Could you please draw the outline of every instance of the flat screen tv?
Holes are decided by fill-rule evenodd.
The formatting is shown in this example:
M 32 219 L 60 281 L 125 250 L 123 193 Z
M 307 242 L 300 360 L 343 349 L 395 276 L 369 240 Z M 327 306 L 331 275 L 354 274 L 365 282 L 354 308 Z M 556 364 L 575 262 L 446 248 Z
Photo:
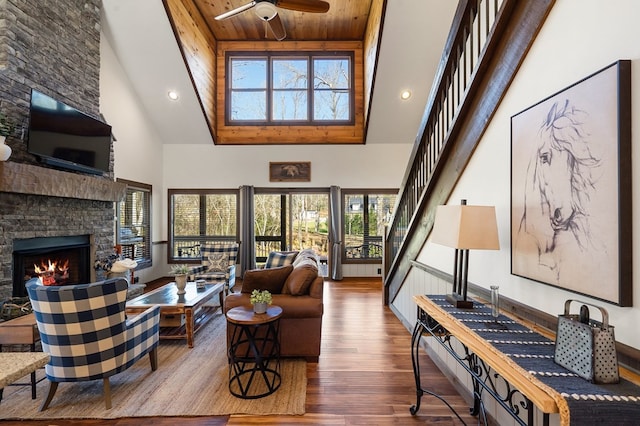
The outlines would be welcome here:
M 36 155 L 41 162 L 59 168 L 78 171 L 85 173 L 100 175 L 110 170 L 110 156 L 112 137 L 111 126 L 87 115 L 38 91 L 32 89 L 31 94 L 29 131 L 28 140 L 28 151 L 32 154 Z

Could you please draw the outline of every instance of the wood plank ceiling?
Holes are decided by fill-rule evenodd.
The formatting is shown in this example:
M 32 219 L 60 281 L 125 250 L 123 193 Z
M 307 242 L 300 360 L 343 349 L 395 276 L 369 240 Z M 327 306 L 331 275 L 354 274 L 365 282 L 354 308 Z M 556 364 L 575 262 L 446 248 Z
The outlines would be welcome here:
M 282 41 L 277 41 L 262 19 L 255 12 L 256 6 L 223 20 L 215 20 L 216 16 L 252 3 L 251 0 L 164 0 L 170 18 L 215 144 L 316 144 L 321 143 L 364 144 L 368 101 L 373 85 L 373 70 L 375 66 L 384 0 L 370 0 L 348 1 L 328 0 L 330 7 L 327 13 L 300 12 L 277 6 L 278 15 L 286 31 L 286 38 Z M 233 126 L 225 122 L 225 71 L 224 55 L 227 50 L 273 51 L 310 50 L 341 50 L 352 51 L 355 56 L 355 124 L 346 126 Z M 307 0 L 273 0 L 277 4 L 282 1 L 284 5 L 306 4 Z
M 282 8 L 276 8 L 286 30 L 286 40 L 293 40 L 336 41 L 341 40 L 362 41 L 364 38 L 372 0 L 345 1 L 341 0 L 328 0 L 330 7 L 327 13 L 314 13 L 300 12 Z M 194 0 L 195 4 L 207 23 L 217 41 L 229 41 L 274 40 L 273 34 L 268 30 L 265 38 L 265 24 L 255 12 L 255 8 L 243 12 L 225 20 L 216 21 L 214 17 L 251 2 L 251 0 L 227 0 L 223 1 L 209 0 Z M 289 3 L 306 3 L 301 0 Z

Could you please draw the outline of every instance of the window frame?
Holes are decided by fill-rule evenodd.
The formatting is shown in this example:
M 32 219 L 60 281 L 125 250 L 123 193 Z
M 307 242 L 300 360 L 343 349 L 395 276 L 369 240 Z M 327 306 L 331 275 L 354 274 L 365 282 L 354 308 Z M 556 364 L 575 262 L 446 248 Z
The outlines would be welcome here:
M 348 196 L 359 195 L 363 196 L 363 205 L 369 206 L 367 201 L 365 204 L 365 197 L 372 195 L 395 195 L 397 201 L 398 194 L 399 190 L 387 188 L 367 189 L 348 189 L 342 188 L 341 193 L 341 205 L 342 227 L 340 231 L 341 239 L 344 243 L 342 248 L 341 259 L 343 264 L 376 264 L 381 263 L 384 259 L 384 253 L 382 253 L 384 246 L 385 235 L 375 236 L 380 238 L 381 252 L 381 256 L 373 258 L 355 258 L 347 257 L 346 230 L 347 220 L 346 201 Z M 363 227 L 368 226 L 368 208 L 363 210 Z M 395 205 L 395 201 L 391 208 L 392 213 Z
M 200 222 L 199 235 L 193 237 L 200 239 L 200 245 L 206 242 L 219 241 L 230 241 L 235 242 L 239 240 L 240 230 L 240 198 L 238 189 L 168 189 L 168 197 L 167 201 L 168 209 L 168 235 L 167 260 L 168 264 L 180 263 L 191 264 L 200 264 L 202 260 L 199 254 L 197 258 L 181 257 L 174 257 L 173 255 L 176 239 L 173 226 L 175 215 L 173 199 L 173 195 L 197 195 L 204 199 L 209 195 L 215 194 L 222 195 L 231 195 L 235 196 L 235 212 L 236 218 L 235 231 L 235 235 L 231 236 L 227 235 L 206 235 L 206 221 L 201 219 L 206 219 L 206 203 L 201 202 L 199 208 Z
M 356 121 L 355 100 L 356 91 L 355 80 L 354 51 L 317 51 L 306 51 L 225 51 L 225 67 L 227 78 L 225 78 L 225 126 L 354 126 Z M 329 89 L 315 89 L 314 63 L 315 59 L 347 59 L 349 67 L 349 83 L 348 92 L 349 118 L 344 120 L 320 120 L 314 118 L 314 99 L 316 90 L 325 91 Z M 273 68 L 273 61 L 287 59 L 298 60 L 305 57 L 307 61 L 307 119 L 303 120 L 274 120 L 273 115 L 273 107 L 274 92 L 287 91 L 283 89 L 274 89 L 272 80 Z M 232 59 L 262 59 L 266 60 L 266 112 L 267 116 L 265 120 L 232 120 L 232 98 L 234 92 L 248 92 L 255 91 L 259 88 L 233 89 L 231 85 L 233 80 L 232 67 Z
M 254 189 L 254 197 L 260 195 L 271 195 L 280 196 L 281 205 L 287 207 L 280 212 L 280 220 L 283 227 L 280 235 L 276 238 L 254 235 L 254 247 L 261 243 L 271 242 L 280 244 L 279 250 L 286 251 L 293 250 L 289 245 L 293 237 L 293 224 L 291 220 L 291 205 L 292 197 L 300 195 L 310 194 L 315 195 L 326 195 L 327 199 L 327 217 L 328 227 L 331 223 L 330 208 L 330 189 L 325 187 L 298 188 L 286 187 L 281 188 L 261 187 Z M 259 264 L 266 262 L 266 257 L 259 257 L 256 252 L 256 262 Z M 329 247 L 329 239 L 330 229 L 327 234 L 327 247 Z M 330 254 L 325 254 L 317 253 L 322 257 L 326 257 Z
M 132 256 L 137 263 L 137 267 L 133 270 L 140 270 L 148 268 L 153 265 L 153 256 L 151 232 L 152 230 L 152 199 L 153 189 L 152 185 L 118 178 L 115 181 L 125 184 L 127 194 L 124 201 L 119 201 L 116 206 L 116 244 L 123 246 L 122 241 L 122 228 L 127 227 L 135 226 L 131 223 L 123 227 L 123 219 L 121 213 L 121 205 L 129 200 L 129 191 L 142 192 L 148 195 L 145 197 L 143 209 L 146 212 L 142 214 L 149 222 L 141 225 L 134 225 L 144 229 L 141 243 L 145 245 L 148 257 L 143 256 L 142 260 L 136 256 Z M 131 249 L 135 254 L 135 248 Z M 127 254 L 126 249 L 123 254 Z M 137 246 L 137 244 L 132 245 Z

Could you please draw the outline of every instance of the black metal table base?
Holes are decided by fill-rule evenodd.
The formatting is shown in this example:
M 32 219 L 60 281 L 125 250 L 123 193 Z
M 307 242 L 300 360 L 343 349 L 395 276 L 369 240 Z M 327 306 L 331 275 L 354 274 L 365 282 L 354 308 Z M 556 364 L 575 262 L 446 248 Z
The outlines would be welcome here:
M 466 424 L 452 406 L 441 397 L 428 390 L 422 388 L 420 375 L 419 354 L 421 337 L 427 333 L 435 339 L 471 376 L 473 387 L 473 403 L 468 412 L 473 416 L 480 416 L 478 424 L 488 424 L 487 414 L 483 400 L 483 394 L 487 394 L 491 397 L 520 425 L 534 425 L 534 405 L 521 393 L 502 377 L 490 369 L 488 365 L 460 342 L 464 353 L 458 353 L 454 348 L 451 341 L 452 335 L 427 313 L 418 307 L 418 317 L 412 335 L 412 359 L 416 389 L 416 403 L 410 407 L 410 413 L 415 416 L 420 408 L 421 397 L 425 394 L 432 395 L 443 401 L 462 423 Z M 543 421 L 544 426 L 549 426 L 549 415 L 544 412 Z M 526 423 L 519 415 L 526 410 Z
M 9 384 L 8 386 L 31 386 L 31 400 L 35 400 L 37 396 L 36 391 L 36 385 L 47 377 L 43 377 L 39 379 L 36 378 L 36 371 L 30 373 L 30 383 L 17 383 L 19 382 Z M 35 343 L 30 345 L 30 352 L 36 352 L 36 347 Z M 0 402 L 2 401 L 4 388 L 0 388 Z M 0 343 L 0 351 L 2 351 L 2 346 Z
M 245 399 L 255 399 L 267 396 L 276 391 L 281 385 L 280 369 L 279 319 L 265 324 L 251 325 L 227 324 L 234 328 L 228 353 L 229 367 L 229 390 L 234 396 Z

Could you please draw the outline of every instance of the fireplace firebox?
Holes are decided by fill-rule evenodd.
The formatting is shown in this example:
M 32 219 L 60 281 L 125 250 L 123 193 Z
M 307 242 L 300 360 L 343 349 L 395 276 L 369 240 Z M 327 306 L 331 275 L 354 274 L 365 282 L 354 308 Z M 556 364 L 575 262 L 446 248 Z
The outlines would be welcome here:
M 17 239 L 13 241 L 13 297 L 20 297 L 27 296 L 25 284 L 31 278 L 40 277 L 45 285 L 69 285 L 89 282 L 91 269 L 90 253 L 91 241 L 89 234 L 78 236 L 46 237 L 23 239 Z

